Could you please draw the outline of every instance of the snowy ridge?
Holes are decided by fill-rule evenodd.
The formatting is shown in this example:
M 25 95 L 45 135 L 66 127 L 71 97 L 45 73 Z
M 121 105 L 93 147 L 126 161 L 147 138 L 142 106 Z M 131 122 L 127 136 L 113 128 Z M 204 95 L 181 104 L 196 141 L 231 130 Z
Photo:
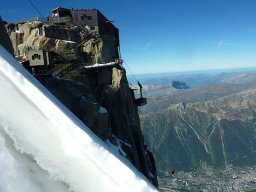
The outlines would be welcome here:
M 7 52 L 0 45 L 0 102 L 1 106 L 0 111 L 0 192 L 17 191 L 14 189 L 20 189 L 20 191 L 32 192 L 51 191 L 57 192 L 62 191 L 86 192 L 119 191 L 134 191 L 138 192 L 143 191 L 147 192 L 154 191 L 158 191 L 131 165 L 123 162 L 110 152 L 112 150 L 106 144 L 97 137 L 77 118 L 70 112 L 54 97 Z
M 104 107 L 100 106 L 99 111 L 101 114 L 107 113 L 107 111 Z
M 114 135 L 113 134 L 111 139 L 108 139 L 104 141 L 104 142 L 114 150 L 116 154 L 119 154 L 124 157 L 128 157 L 127 156 L 126 152 L 122 149 L 122 145 L 123 145 L 130 148 L 133 147 L 130 144 L 123 141 L 119 139 Z M 122 158 L 122 160 L 126 162 L 126 161 L 129 162 L 127 159 L 128 158 Z

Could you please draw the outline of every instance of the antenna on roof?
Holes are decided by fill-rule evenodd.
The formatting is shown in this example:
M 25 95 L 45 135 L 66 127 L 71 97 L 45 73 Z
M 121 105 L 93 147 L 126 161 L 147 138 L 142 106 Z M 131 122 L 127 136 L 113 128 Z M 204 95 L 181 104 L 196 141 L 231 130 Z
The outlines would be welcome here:
M 41 17 L 41 18 L 45 20 L 44 16 L 43 15 L 40 11 L 31 0 L 28 0 L 31 5 Z

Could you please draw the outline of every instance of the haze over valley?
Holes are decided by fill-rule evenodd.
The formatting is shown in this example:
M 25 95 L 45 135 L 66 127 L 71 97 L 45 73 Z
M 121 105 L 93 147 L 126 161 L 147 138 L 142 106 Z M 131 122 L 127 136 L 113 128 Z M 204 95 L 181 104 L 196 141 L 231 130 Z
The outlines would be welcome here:
M 255 188 L 255 177 L 239 177 L 242 171 L 247 172 L 256 165 L 256 75 L 256 71 L 250 70 L 251 71 L 219 72 L 214 74 L 207 72 L 199 74 L 195 73 L 174 75 L 144 79 L 144 94 L 148 99 L 148 104 L 140 109 L 140 116 L 142 124 L 142 128 L 146 142 L 156 158 L 156 164 L 160 181 L 161 187 L 171 189 L 186 189 L 190 191 L 196 191 L 216 182 L 215 190 L 226 189 L 223 191 L 238 191 Z M 172 80 L 178 80 L 191 87 L 188 89 L 178 89 L 171 86 Z M 235 188 L 231 188 L 233 181 L 232 174 L 237 175 L 236 182 L 241 183 Z M 220 177 L 216 177 L 216 170 L 225 180 L 228 185 L 224 184 Z M 176 178 L 171 174 L 174 169 L 176 173 Z M 205 177 L 206 172 L 210 172 L 211 176 Z M 195 175 L 196 179 L 191 179 L 190 175 Z M 191 183 L 188 185 L 182 185 L 185 183 Z M 193 184 L 193 180 L 198 182 Z M 251 174 L 256 171 L 250 171 Z

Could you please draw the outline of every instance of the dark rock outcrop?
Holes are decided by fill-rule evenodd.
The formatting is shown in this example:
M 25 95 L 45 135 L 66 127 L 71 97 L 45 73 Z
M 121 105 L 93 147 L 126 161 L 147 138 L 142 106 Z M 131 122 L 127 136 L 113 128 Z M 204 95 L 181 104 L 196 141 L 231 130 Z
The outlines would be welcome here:
M 88 71 L 88 77 L 92 90 L 97 100 L 100 104 L 106 108 L 110 116 L 110 124 L 113 134 L 126 143 L 130 144 L 132 146 L 129 148 L 125 148 L 129 160 L 143 173 L 148 173 L 147 177 L 151 179 L 149 180 L 155 179 L 150 176 L 156 174 L 156 170 L 155 172 L 154 167 L 149 165 L 155 163 L 151 162 L 149 157 L 150 153 L 145 152 L 144 141 L 140 126 L 140 122 L 138 114 L 138 109 L 134 101 L 135 99 L 134 94 L 129 87 L 127 79 L 126 80 L 125 70 L 121 67 L 119 68 L 115 67 L 113 68 L 94 71 Z
M 9 53 L 13 54 L 14 52 L 11 42 L 6 30 L 4 22 L 3 23 L 1 16 L 0 18 L 0 43 Z

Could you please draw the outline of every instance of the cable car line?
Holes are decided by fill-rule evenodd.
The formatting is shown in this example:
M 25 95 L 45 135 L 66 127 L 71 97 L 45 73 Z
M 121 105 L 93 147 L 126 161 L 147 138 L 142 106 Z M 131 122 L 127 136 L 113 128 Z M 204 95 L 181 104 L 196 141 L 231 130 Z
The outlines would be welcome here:
M 31 0 L 28 0 L 28 1 L 30 4 L 42 18 L 43 19 L 45 20 L 45 18 L 38 8 L 36 6 Z

